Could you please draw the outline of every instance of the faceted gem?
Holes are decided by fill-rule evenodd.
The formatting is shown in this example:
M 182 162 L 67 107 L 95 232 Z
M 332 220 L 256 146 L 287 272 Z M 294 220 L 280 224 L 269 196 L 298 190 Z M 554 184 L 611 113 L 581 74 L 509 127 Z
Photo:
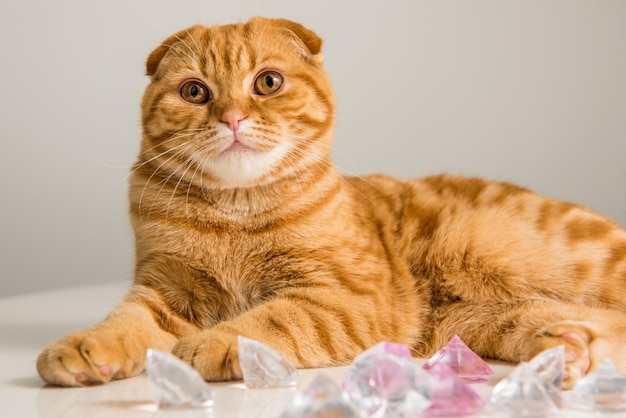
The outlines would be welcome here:
M 491 408 L 501 413 L 507 414 L 513 417 L 540 417 L 549 416 L 558 412 L 557 406 L 561 405 L 561 396 L 560 392 L 557 388 L 537 374 L 535 367 L 528 363 L 521 363 L 505 378 L 498 383 L 494 388 L 491 394 L 490 401 Z
M 565 372 L 565 349 L 563 345 L 550 349 L 546 350 L 537 355 L 529 362 L 529 366 L 543 379 L 554 386 L 560 391 L 562 388 L 563 377 Z
M 324 374 L 318 374 L 312 382 L 302 393 L 298 394 L 289 407 L 284 412 L 280 418 L 323 418 L 327 417 L 356 418 L 361 418 L 361 414 L 357 410 L 346 398 L 342 392 L 341 388 L 332 380 Z
M 200 374 L 186 363 L 173 355 L 169 353 L 148 349 L 146 357 L 145 365 L 149 379 L 154 389 L 156 401 L 160 406 L 171 407 L 208 407 L 213 405 L 213 394 L 209 387 Z
M 573 390 L 566 394 L 566 399 L 568 407 L 575 409 L 588 410 L 594 410 L 605 412 L 626 411 L 626 376 L 615 365 L 610 359 L 606 359 L 576 385 Z
M 367 350 L 360 355 L 365 356 L 372 353 L 381 354 L 390 354 L 407 359 L 411 359 L 410 350 L 408 346 L 402 344 L 387 342 L 382 342 Z
M 358 356 L 348 369 L 343 385 L 345 391 L 352 401 L 360 410 L 365 411 L 368 417 L 395 417 L 414 416 L 430 405 L 427 374 L 413 363 L 410 359 L 410 354 L 406 357 L 408 350 L 398 350 L 398 347 L 380 344 Z
M 442 363 L 446 365 L 454 371 L 462 378 L 475 381 L 484 380 L 486 376 L 493 374 L 493 370 L 476 354 L 470 349 L 466 345 L 458 336 L 454 336 L 448 343 L 423 365 L 424 370 L 428 370 L 438 363 Z
M 420 415 L 429 417 L 436 416 L 460 416 L 474 414 L 485 406 L 486 402 L 453 370 L 442 362 L 437 362 L 427 371 L 430 378 L 430 390 L 432 405 Z
M 240 336 L 238 337 L 239 353 L 239 358 L 245 385 L 249 388 L 278 388 L 295 386 L 298 379 L 298 373 L 294 366 L 290 363 L 280 354 L 268 346 L 257 341 Z

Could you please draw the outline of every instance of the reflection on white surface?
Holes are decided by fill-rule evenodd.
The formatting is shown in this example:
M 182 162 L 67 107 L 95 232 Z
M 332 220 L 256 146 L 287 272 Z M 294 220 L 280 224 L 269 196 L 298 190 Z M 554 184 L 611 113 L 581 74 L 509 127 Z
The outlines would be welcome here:
M 211 409 L 157 409 L 146 375 L 102 385 L 81 388 L 68 388 L 46 387 L 36 374 L 35 367 L 36 357 L 46 344 L 71 332 L 82 330 L 102 320 L 108 312 L 125 294 L 129 283 L 117 283 L 108 285 L 92 286 L 0 299 L 0 416 L 10 418 L 120 418 L 278 418 L 298 391 L 307 386 L 320 370 L 301 370 L 297 388 L 287 389 L 263 389 L 247 390 L 242 382 L 209 384 L 215 393 L 215 406 Z M 512 366 L 489 362 L 495 373 L 485 382 L 471 386 L 486 400 L 494 385 L 511 370 Z M 342 382 L 348 367 L 324 368 L 324 373 L 336 381 Z M 596 416 L 592 414 L 576 414 L 577 418 Z
M 295 396 L 297 392 L 296 387 L 286 388 L 268 390 L 249 390 L 243 389 L 243 401 L 241 407 L 238 412 L 237 418 L 246 418 L 250 417 L 261 418 L 272 418 L 277 417 L 277 411 L 281 412 L 285 410 L 290 402 Z
M 184 409 L 172 408 L 159 409 L 153 399 L 147 376 L 143 374 L 138 377 L 85 388 L 66 388 L 46 387 L 36 390 L 37 417 L 41 418 L 110 417 L 127 417 L 131 418 L 150 417 L 171 417 L 216 418 L 227 417 L 248 418 L 252 417 L 265 418 L 279 417 L 297 392 L 296 388 L 282 389 L 265 389 L 249 390 L 241 383 L 220 383 L 210 384 L 215 394 L 215 404 L 213 408 Z M 304 373 L 311 376 L 316 371 L 310 370 Z M 340 367 L 337 371 L 345 369 Z

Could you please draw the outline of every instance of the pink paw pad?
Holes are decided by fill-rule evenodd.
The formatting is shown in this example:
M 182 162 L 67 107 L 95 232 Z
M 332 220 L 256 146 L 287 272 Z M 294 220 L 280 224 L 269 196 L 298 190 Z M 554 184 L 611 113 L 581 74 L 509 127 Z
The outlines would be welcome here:
M 88 375 L 85 373 L 81 373 L 83 372 L 75 374 L 75 379 L 80 383 L 84 383 L 88 381 L 89 379 Z
M 112 369 L 111 367 L 107 365 L 104 365 L 99 367 L 99 371 L 102 375 L 107 376 L 111 375 L 112 373 Z
M 571 331 L 565 333 L 560 336 L 565 342 L 570 343 L 565 345 L 565 359 L 568 366 L 578 368 L 580 371 L 580 376 L 584 376 L 590 368 L 590 361 L 588 345 L 587 340 L 575 332 Z M 572 346 L 577 347 L 581 347 L 583 350 L 582 355 L 572 349 Z

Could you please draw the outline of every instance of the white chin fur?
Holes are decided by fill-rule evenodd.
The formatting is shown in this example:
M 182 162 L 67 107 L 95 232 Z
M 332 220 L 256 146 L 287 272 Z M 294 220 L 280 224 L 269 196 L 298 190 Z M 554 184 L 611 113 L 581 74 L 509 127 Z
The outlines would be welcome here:
M 242 150 L 232 151 L 218 157 L 207 160 L 203 168 L 207 172 L 220 179 L 220 183 L 224 188 L 247 187 L 258 185 L 258 180 L 266 174 L 286 155 L 288 150 L 287 146 L 283 144 L 266 153 L 262 153 L 246 150 Z

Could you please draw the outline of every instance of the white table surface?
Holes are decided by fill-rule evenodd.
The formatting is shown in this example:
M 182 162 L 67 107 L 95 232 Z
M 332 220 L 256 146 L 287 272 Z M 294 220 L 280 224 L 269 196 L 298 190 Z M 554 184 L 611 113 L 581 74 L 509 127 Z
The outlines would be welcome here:
M 215 405 L 212 411 L 203 410 L 187 411 L 158 411 L 154 403 L 146 375 L 97 386 L 82 388 L 66 388 L 46 387 L 36 374 L 35 363 L 37 355 L 47 343 L 71 332 L 85 329 L 99 322 L 125 294 L 129 283 L 113 283 L 103 285 L 87 286 L 0 299 L 0 417 L 38 418 L 111 417 L 205 417 L 222 418 L 279 417 L 293 393 L 276 390 L 246 390 L 241 382 L 212 384 L 215 394 Z M 471 385 L 483 398 L 488 396 L 493 386 L 513 368 L 508 364 L 489 362 L 496 373 L 486 382 Z M 321 371 L 339 382 L 344 378 L 346 367 L 301 370 L 297 391 L 306 386 Z M 589 414 L 576 416 L 598 416 Z

